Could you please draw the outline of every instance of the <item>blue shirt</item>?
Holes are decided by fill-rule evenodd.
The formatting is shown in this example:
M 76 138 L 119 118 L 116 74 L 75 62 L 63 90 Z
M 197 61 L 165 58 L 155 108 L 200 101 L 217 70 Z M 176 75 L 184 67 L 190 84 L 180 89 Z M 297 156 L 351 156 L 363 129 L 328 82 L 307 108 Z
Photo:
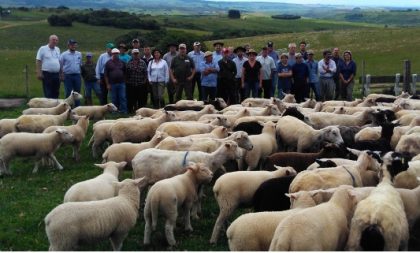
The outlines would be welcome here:
M 196 51 L 192 51 L 188 53 L 188 57 L 189 56 L 193 59 L 195 67 L 196 66 L 200 66 L 201 62 L 204 61 L 204 53 L 201 51 L 200 51 L 197 53 Z M 199 72 L 198 70 L 197 72 Z
M 110 60 L 112 56 L 106 52 L 102 54 L 101 54 L 98 59 L 96 67 L 96 76 L 97 80 L 100 80 L 100 76 L 104 74 L 105 64 Z
M 291 67 L 288 63 L 286 66 L 284 65 L 280 62 L 278 65 L 277 70 L 278 73 L 286 73 L 292 70 L 292 65 Z M 287 86 L 291 84 L 291 77 L 280 77 L 278 78 L 280 86 L 283 87 L 289 87 Z
M 309 59 L 306 63 L 308 67 L 309 71 L 309 83 L 315 83 L 319 82 L 318 71 L 318 62 L 315 60 L 309 61 Z
M 82 59 L 82 55 L 80 52 L 76 51 L 72 52 L 70 50 L 66 50 L 68 51 L 63 52 L 60 57 L 60 64 L 62 67 L 64 75 L 65 74 L 80 74 L 81 72 Z
M 277 53 L 273 50 L 274 51 L 269 52 L 268 55 L 273 58 L 274 61 L 276 65 L 276 69 L 278 67 L 279 57 Z
M 207 75 L 202 74 L 201 77 L 201 86 L 210 87 L 217 87 L 217 72 L 220 70 L 217 62 L 213 60 L 211 63 L 207 63 L 206 61 L 202 61 L 199 68 L 198 68 L 202 73 L 205 69 L 212 68 L 216 69 L 218 71 L 215 73 L 211 73 Z
M 223 58 L 223 56 L 221 52 L 219 53 L 218 54 L 215 50 L 213 53 L 213 61 L 217 63 L 218 62 Z
M 340 74 L 342 74 L 344 79 L 347 80 L 349 79 L 351 75 L 353 75 L 353 79 L 356 74 L 356 65 L 354 61 L 352 60 L 347 64 L 343 61 L 339 63 L 339 70 Z
M 119 57 L 119 59 L 126 63 L 128 63 L 132 58 L 129 54 L 125 53 L 124 54 L 120 54 Z

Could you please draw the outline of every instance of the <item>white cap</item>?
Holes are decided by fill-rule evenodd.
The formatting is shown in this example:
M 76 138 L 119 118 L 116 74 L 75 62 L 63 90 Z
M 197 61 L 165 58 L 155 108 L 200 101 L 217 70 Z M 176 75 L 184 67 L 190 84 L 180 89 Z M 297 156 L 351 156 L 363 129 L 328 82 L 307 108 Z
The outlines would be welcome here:
M 200 42 L 195 42 L 194 41 L 193 46 L 200 46 L 201 45 Z
M 139 53 L 139 50 L 137 48 L 133 48 L 135 49 L 132 49 L 132 53 Z
M 119 55 L 120 51 L 120 50 L 116 48 L 113 48 L 111 51 L 112 54 L 117 54 L 118 53 Z

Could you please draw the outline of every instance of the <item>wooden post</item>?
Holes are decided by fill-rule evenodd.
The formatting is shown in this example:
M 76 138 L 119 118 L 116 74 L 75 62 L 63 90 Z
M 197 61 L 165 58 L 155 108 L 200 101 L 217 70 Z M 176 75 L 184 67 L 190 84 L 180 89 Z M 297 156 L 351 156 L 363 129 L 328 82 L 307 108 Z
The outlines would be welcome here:
M 29 99 L 29 88 L 28 79 L 29 81 L 28 74 L 28 66 L 26 63 L 25 67 L 25 71 L 24 69 L 25 75 L 25 82 L 26 94 L 26 98 Z
M 416 93 L 416 86 L 417 78 L 417 74 L 412 74 L 412 79 L 411 90 L 411 94 L 415 95 Z
M 401 75 L 400 73 L 397 73 L 395 76 L 394 92 L 394 95 L 397 96 L 401 93 L 401 89 L 399 83 L 400 83 L 400 79 Z
M 368 73 L 365 77 L 365 83 L 362 85 L 364 86 L 363 91 L 363 96 L 365 97 L 369 95 L 370 93 L 370 89 L 371 75 L 369 74 Z
M 411 64 L 410 60 L 404 60 L 404 65 L 403 82 L 403 90 L 406 92 L 410 92 L 410 86 L 411 68 Z

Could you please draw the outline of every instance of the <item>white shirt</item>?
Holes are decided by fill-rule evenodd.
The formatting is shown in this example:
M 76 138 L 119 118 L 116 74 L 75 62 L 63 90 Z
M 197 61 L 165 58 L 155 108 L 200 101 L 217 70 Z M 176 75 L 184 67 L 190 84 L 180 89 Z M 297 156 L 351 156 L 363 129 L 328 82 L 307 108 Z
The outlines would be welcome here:
M 335 60 L 330 59 L 329 61 L 328 67 L 327 64 L 326 64 L 324 59 L 323 59 L 318 62 L 318 69 L 320 76 L 320 78 L 332 78 L 334 75 L 336 71 L 336 65 L 334 61 Z M 326 72 L 324 68 L 325 66 L 325 68 L 329 67 L 329 68 L 331 72 Z
M 149 82 L 161 82 L 168 83 L 169 81 L 169 69 L 166 61 L 162 59 L 160 60 L 157 64 L 155 60 L 150 61 L 148 67 L 148 78 Z
M 267 80 L 271 79 L 271 77 L 272 71 L 276 70 L 276 66 L 274 61 L 273 58 L 267 55 L 266 57 L 261 56 L 257 56 L 256 60 L 260 62 L 262 66 L 263 74 L 263 80 Z
M 237 71 L 237 73 L 235 77 L 236 78 L 241 78 L 242 74 L 242 70 L 244 62 L 245 62 L 249 59 L 243 56 L 241 60 L 239 57 L 235 57 L 232 61 L 235 63 Z
M 52 49 L 47 45 L 43 46 L 41 46 L 38 51 L 36 56 L 36 60 L 38 60 L 42 62 L 41 70 L 54 73 L 58 73 L 60 70 L 60 60 L 59 62 L 60 54 L 60 50 L 57 46 Z

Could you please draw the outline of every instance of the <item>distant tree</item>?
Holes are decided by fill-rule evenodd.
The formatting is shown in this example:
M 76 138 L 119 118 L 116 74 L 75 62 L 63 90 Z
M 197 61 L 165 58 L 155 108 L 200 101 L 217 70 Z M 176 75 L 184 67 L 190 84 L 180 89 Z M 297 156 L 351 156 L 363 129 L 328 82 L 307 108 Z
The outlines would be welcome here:
M 72 26 L 72 21 L 73 21 L 71 16 L 69 15 L 52 15 L 48 17 L 48 23 L 52 26 Z
M 283 14 L 279 14 L 281 15 L 272 15 L 271 17 L 274 19 L 283 19 L 288 20 L 299 19 L 302 17 L 298 15 Z
M 68 10 L 69 8 L 63 5 L 58 6 L 56 9 L 59 10 Z
M 239 19 L 241 16 L 240 12 L 241 11 L 232 9 L 228 11 L 228 18 L 235 19 Z

